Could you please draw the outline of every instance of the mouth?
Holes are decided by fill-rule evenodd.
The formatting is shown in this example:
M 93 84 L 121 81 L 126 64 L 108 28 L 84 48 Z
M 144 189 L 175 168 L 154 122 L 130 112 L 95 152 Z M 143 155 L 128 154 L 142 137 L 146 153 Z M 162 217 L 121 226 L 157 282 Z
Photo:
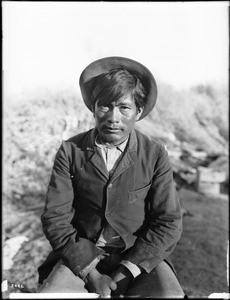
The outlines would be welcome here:
M 117 132 L 121 130 L 121 128 L 117 127 L 105 126 L 104 129 L 105 131 L 113 133 Z

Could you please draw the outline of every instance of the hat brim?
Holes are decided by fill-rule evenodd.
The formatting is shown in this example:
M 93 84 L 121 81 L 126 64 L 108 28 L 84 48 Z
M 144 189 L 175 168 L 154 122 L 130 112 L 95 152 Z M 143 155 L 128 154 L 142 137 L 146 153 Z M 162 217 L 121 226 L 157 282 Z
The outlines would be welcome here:
M 142 114 L 139 120 L 143 119 L 144 117 L 148 115 L 155 105 L 157 98 L 157 87 L 156 82 L 152 74 L 145 66 L 138 62 L 128 58 L 122 57 L 112 56 L 114 57 L 107 57 L 97 60 L 93 62 L 84 69 L 80 76 L 79 83 L 83 99 L 87 107 L 92 111 L 92 104 L 90 100 L 95 84 L 95 79 L 100 75 L 108 72 L 113 69 L 118 68 L 123 68 L 130 72 L 135 74 L 138 77 L 146 91 L 146 95 L 144 99 L 144 106 Z

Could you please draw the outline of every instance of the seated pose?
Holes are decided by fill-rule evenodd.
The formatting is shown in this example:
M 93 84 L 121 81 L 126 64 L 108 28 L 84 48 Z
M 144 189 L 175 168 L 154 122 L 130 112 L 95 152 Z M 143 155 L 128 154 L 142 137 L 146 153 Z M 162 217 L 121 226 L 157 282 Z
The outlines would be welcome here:
M 130 59 L 121 57 L 106 57 L 92 63 L 84 69 L 80 77 L 80 86 L 83 99 L 87 107 L 92 111 L 95 121 L 95 128 L 77 135 L 63 142 L 56 155 L 47 194 L 45 207 L 41 218 L 44 232 L 53 249 L 39 269 L 40 293 L 55 292 L 96 293 L 103 297 L 172 297 L 184 297 L 183 291 L 176 277 L 174 268 L 169 258 L 181 236 L 182 228 L 182 214 L 173 179 L 173 173 L 165 147 L 142 134 L 134 128 L 136 122 L 148 115 L 155 105 L 157 97 L 157 88 L 155 80 L 150 71 L 140 63 Z

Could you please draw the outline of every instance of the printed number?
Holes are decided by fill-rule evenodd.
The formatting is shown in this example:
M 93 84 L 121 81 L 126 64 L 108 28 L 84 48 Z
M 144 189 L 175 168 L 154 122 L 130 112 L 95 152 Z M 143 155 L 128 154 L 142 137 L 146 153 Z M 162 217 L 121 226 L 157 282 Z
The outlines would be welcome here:
M 16 288 L 24 288 L 24 286 L 23 285 L 19 283 L 20 284 L 10 284 L 11 287 Z

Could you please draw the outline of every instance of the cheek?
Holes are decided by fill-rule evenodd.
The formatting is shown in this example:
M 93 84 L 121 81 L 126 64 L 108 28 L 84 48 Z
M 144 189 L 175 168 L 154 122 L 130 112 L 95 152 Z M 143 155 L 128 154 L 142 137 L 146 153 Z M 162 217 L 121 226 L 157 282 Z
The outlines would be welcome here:
M 122 122 L 129 130 L 129 128 L 133 128 L 135 124 L 135 116 L 133 116 L 129 118 L 124 118 L 123 116 L 122 121 Z
M 94 119 L 95 117 L 96 122 L 100 123 L 104 115 L 103 113 L 97 112 L 98 113 L 94 114 Z

